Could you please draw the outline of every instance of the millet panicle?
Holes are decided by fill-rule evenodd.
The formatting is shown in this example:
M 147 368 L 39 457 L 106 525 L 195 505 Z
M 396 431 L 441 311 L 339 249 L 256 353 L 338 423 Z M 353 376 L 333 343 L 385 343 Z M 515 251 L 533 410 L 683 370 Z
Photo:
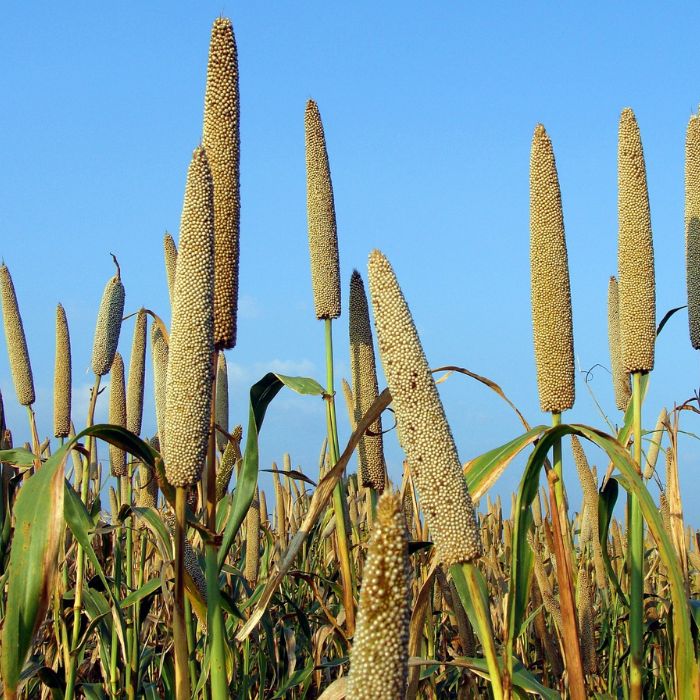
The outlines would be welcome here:
M 466 485 L 456 448 L 433 377 L 426 359 L 409 309 L 389 261 L 376 249 L 369 257 L 369 283 L 379 351 L 390 391 L 397 424 L 398 437 L 406 456 L 428 526 L 433 536 L 437 560 L 446 565 L 472 561 L 481 555 L 482 547 L 473 504 Z

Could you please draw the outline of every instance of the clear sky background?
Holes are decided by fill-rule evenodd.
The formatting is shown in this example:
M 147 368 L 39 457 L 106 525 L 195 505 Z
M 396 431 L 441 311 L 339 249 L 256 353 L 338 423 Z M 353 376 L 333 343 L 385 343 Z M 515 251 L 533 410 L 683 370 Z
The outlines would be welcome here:
M 323 379 L 323 325 L 314 319 L 307 246 L 303 114 L 307 98 L 317 100 L 324 122 L 335 193 L 343 287 L 343 315 L 335 325 L 337 378 L 348 377 L 347 284 L 355 266 L 365 277 L 368 252 L 379 247 L 390 258 L 412 310 L 431 365 L 461 365 L 498 382 L 533 424 L 546 421 L 537 400 L 529 295 L 529 151 L 534 125 L 543 122 L 554 144 L 562 192 L 572 287 L 576 358 L 581 371 L 595 366 L 589 386 L 613 423 L 619 422 L 610 382 L 606 321 L 607 284 L 617 261 L 617 128 L 620 111 L 630 105 L 638 117 L 646 156 L 656 259 L 658 316 L 686 302 L 683 213 L 684 128 L 700 100 L 697 42 L 700 5 L 582 3 L 237 3 L 219 2 L 5 3 L 0 11 L 0 255 L 10 268 L 19 299 L 34 371 L 40 435 L 51 433 L 55 304 L 66 306 L 73 348 L 75 423 L 83 424 L 92 377 L 89 368 L 95 319 L 104 284 L 114 271 L 109 252 L 120 258 L 128 314 L 143 305 L 170 319 L 161 243 L 166 229 L 177 237 L 187 164 L 200 139 L 210 25 L 218 14 L 232 17 L 238 45 L 241 101 L 242 189 L 239 343 L 227 356 L 231 380 L 231 423 L 247 421 L 248 388 L 268 370 Z M 440 387 L 461 457 L 465 461 L 520 434 L 519 422 L 500 399 L 468 378 L 454 375 Z M 262 468 L 289 451 L 295 464 L 314 478 L 325 425 L 322 400 L 282 392 L 270 407 L 261 438 Z M 673 317 L 660 337 L 643 423 L 651 430 L 660 409 L 688 400 L 700 384 L 700 360 L 689 344 L 685 309 Z M 681 488 L 688 522 L 700 526 L 700 446 L 693 436 L 681 441 Z M 0 383 L 9 424 L 20 441 L 27 438 L 25 412 L 17 404 L 4 348 L 0 352 Z M 576 406 L 563 418 L 605 428 L 579 372 Z M 402 455 L 393 432 L 385 441 L 391 477 L 399 480 Z M 507 499 L 518 484 L 520 464 L 513 464 L 493 490 Z M 149 367 L 144 436 L 155 431 Z M 125 321 L 119 350 L 128 358 L 134 321 Z M 700 433 L 699 416 L 684 412 L 681 429 Z M 566 477 L 576 506 L 578 490 L 569 451 Z M 340 393 L 341 443 L 350 432 Z M 604 471 L 604 457 L 588 449 L 590 460 Z M 107 393 L 101 398 L 97 417 L 106 418 Z

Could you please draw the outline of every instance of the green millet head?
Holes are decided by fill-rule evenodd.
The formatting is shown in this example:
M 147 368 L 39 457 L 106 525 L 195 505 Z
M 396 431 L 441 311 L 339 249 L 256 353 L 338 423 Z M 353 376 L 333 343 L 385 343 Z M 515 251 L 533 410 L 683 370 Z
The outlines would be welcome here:
M 532 141 L 530 168 L 530 230 L 531 294 L 535 355 L 541 411 L 559 413 L 573 407 L 575 395 L 575 374 L 571 301 L 567 253 L 560 190 L 552 145 L 543 125 L 537 124 Z
M 136 435 L 140 435 L 143 409 L 145 370 L 145 360 L 147 329 L 147 318 L 145 310 L 142 308 L 137 312 L 130 360 L 127 390 L 127 429 Z
M 305 121 L 307 187 L 307 212 L 312 281 L 316 319 L 336 319 L 341 313 L 341 302 L 339 260 L 334 200 L 323 126 L 317 105 L 313 100 L 309 100 L 306 107 Z
M 631 388 L 629 375 L 625 370 L 622 361 L 619 316 L 619 290 L 616 278 L 612 276 L 609 281 L 608 294 L 608 336 L 612 378 L 617 410 L 625 411 L 631 397 Z
M 214 186 L 214 225 L 215 235 L 214 258 L 215 276 L 214 299 L 214 342 L 216 350 L 233 348 L 236 342 L 238 285 L 240 209 L 240 169 L 239 88 L 236 44 L 231 21 L 220 17 L 214 21 L 212 28 L 208 64 L 204 112 L 203 145 L 206 150 Z
M 164 237 L 164 255 L 169 298 L 172 306 L 173 301 L 174 287 L 178 251 L 174 239 L 167 231 Z
M 363 282 L 359 272 L 354 270 L 350 279 L 349 319 L 350 355 L 354 403 L 354 420 L 355 424 L 361 420 L 379 394 L 374 350 L 367 299 Z M 363 486 L 370 487 L 381 493 L 385 486 L 385 465 L 384 460 L 381 416 L 369 426 L 369 430 L 374 435 L 363 435 L 358 446 L 360 478 Z
M 639 129 L 633 111 L 628 108 L 622 111 L 619 126 L 618 168 L 618 206 L 619 220 L 618 271 L 620 334 L 623 366 L 627 372 L 650 372 L 654 365 L 654 347 L 656 335 L 654 258 L 649 204 L 644 157 Z
M 398 438 L 405 453 L 427 523 L 434 540 L 437 560 L 447 566 L 476 559 L 483 553 L 474 510 L 455 445 L 434 380 L 426 359 L 410 312 L 389 261 L 376 249 L 369 257 L 369 283 L 379 351 L 391 395 L 397 423 Z
M 164 455 L 167 481 L 175 487 L 194 486 L 199 481 L 206 457 L 210 424 L 213 339 L 213 220 L 213 185 L 205 151 L 200 147 L 195 150 L 189 167 L 182 216 L 168 357 Z
M 156 322 L 151 325 L 151 345 L 153 369 L 154 389 L 154 398 L 158 436 L 162 445 L 164 443 L 165 427 L 166 388 L 167 380 L 168 354 L 168 344 L 161 329 Z
M 215 420 L 218 425 L 226 430 L 228 427 L 229 405 L 227 364 L 223 353 L 219 353 L 217 362 L 216 379 L 215 412 Z M 219 451 L 224 452 L 228 441 L 224 434 L 217 430 L 216 433 L 216 440 Z
M 120 278 L 119 267 L 116 274 L 108 281 L 103 294 L 96 323 L 92 357 L 92 369 L 95 375 L 102 376 L 109 372 L 117 349 L 120 332 L 125 299 L 125 290 Z
M 35 397 L 33 378 L 23 325 L 18 305 L 16 294 L 9 270 L 3 262 L 0 266 L 0 298 L 2 302 L 3 319 L 9 362 L 18 401 L 22 405 L 28 406 L 34 403 Z
M 347 691 L 347 700 L 396 700 L 405 696 L 408 671 L 408 651 L 410 612 L 410 571 L 408 557 L 407 535 L 399 495 L 387 491 L 379 498 L 375 522 L 363 572 L 356 628 L 351 652 Z
M 114 357 L 111 369 L 110 394 L 109 401 L 109 424 L 126 427 L 126 399 L 124 369 L 124 364 L 121 354 L 117 352 Z M 109 448 L 112 475 L 118 477 L 127 475 L 125 451 L 111 444 Z
M 700 349 L 700 119 L 699 115 L 692 115 L 689 121 L 686 134 L 685 153 L 685 221 L 686 243 L 686 265 L 688 312 L 690 337 L 693 348 Z
M 259 549 L 260 531 L 260 506 L 257 488 L 254 497 L 246 516 L 245 565 L 244 575 L 250 586 L 254 586 L 257 580 L 260 554 Z
M 71 422 L 71 352 L 69 331 L 65 311 L 61 304 L 58 304 L 56 312 L 56 350 L 54 372 L 54 436 L 58 438 L 66 437 L 70 434 Z

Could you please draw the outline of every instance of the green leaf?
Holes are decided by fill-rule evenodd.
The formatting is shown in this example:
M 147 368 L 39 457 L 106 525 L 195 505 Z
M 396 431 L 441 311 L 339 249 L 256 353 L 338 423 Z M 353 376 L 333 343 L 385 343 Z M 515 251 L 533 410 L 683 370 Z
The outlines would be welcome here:
M 218 557 L 218 565 L 220 570 L 244 519 L 254 496 L 258 476 L 259 464 L 258 439 L 267 408 L 282 387 L 287 386 L 300 394 L 315 395 L 324 395 L 324 388 L 313 379 L 268 373 L 250 389 L 250 399 L 249 418 L 243 462 L 238 476 L 230 514 L 223 535 Z
M 125 659 L 127 658 L 125 638 L 126 638 L 126 627 L 118 601 L 92 546 L 90 533 L 92 529 L 92 522 L 85 506 L 78 495 L 64 479 L 65 494 L 64 507 L 64 517 L 74 536 L 83 549 L 85 554 L 93 566 L 104 587 L 105 591 L 112 603 L 112 612 L 114 621 L 117 626 L 117 634 Z
M 7 601 L 2 640 L 2 675 L 7 695 L 15 695 L 23 665 L 31 649 L 33 635 L 44 618 L 54 586 L 57 569 L 57 560 L 63 525 L 63 469 L 67 454 L 67 447 L 59 449 L 21 488 L 14 506 L 15 530 L 10 554 Z
M 120 601 L 120 608 L 125 609 L 140 601 L 144 598 L 154 593 L 161 588 L 162 582 L 160 578 L 156 578 L 150 580 L 138 589 L 133 592 Z
M 32 467 L 36 459 L 37 459 L 33 453 L 25 448 L 17 448 L 13 449 L 5 450 L 0 451 L 0 462 L 7 463 L 14 466 L 21 467 Z
M 617 481 L 613 479 L 609 479 L 602 490 L 599 494 L 598 521 L 599 527 L 599 537 L 601 545 L 601 553 L 608 576 L 625 606 L 629 608 L 629 603 L 611 563 L 607 546 L 610 523 L 612 518 L 614 506 L 617 500 L 619 490 Z
M 537 426 L 504 445 L 491 450 L 468 462 L 465 468 L 465 477 L 470 493 L 476 501 L 493 485 L 513 459 L 526 447 L 534 442 L 546 430 L 546 426 Z
M 304 668 L 297 670 L 288 677 L 273 697 L 273 700 L 285 697 L 288 690 L 305 682 L 310 677 L 314 667 L 313 662 Z
M 627 451 L 619 441 L 609 435 L 584 425 L 562 425 L 548 429 L 535 447 L 526 467 L 518 494 L 514 519 L 511 573 L 511 591 L 516 593 L 509 596 L 507 617 L 509 653 L 511 649 L 513 630 L 519 627 L 518 610 L 516 604 L 517 590 L 512 587 L 518 583 L 516 579 L 526 546 L 525 533 L 531 519 L 530 506 L 536 493 L 540 471 L 549 450 L 556 441 L 569 434 L 583 436 L 605 451 L 613 464 L 621 473 L 614 477 L 627 491 L 637 496 L 643 516 L 657 543 L 659 555 L 667 573 L 673 605 L 673 625 L 674 671 L 677 682 L 676 693 L 678 697 L 691 697 L 697 692 L 696 663 L 690 626 L 690 615 L 681 568 L 668 535 L 665 530 L 657 507 L 637 471 L 637 467 Z

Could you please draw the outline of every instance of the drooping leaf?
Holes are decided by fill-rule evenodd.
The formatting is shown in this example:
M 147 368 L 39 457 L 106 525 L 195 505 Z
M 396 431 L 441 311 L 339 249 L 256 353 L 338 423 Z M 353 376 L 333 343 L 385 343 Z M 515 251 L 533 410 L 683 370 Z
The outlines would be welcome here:
M 464 468 L 465 477 L 470 493 L 475 500 L 479 500 L 496 481 L 511 462 L 524 448 L 535 442 L 546 428 L 546 426 L 537 426 L 532 429 L 503 445 L 487 452 L 469 461 Z
M 63 471 L 68 449 L 64 447 L 57 451 L 21 488 L 14 506 L 15 528 L 10 555 L 7 599 L 2 641 L 2 673 L 6 697 L 14 697 L 18 686 L 20 674 L 31 648 L 34 634 L 44 617 L 53 591 L 57 567 L 57 561 L 63 526 Z

